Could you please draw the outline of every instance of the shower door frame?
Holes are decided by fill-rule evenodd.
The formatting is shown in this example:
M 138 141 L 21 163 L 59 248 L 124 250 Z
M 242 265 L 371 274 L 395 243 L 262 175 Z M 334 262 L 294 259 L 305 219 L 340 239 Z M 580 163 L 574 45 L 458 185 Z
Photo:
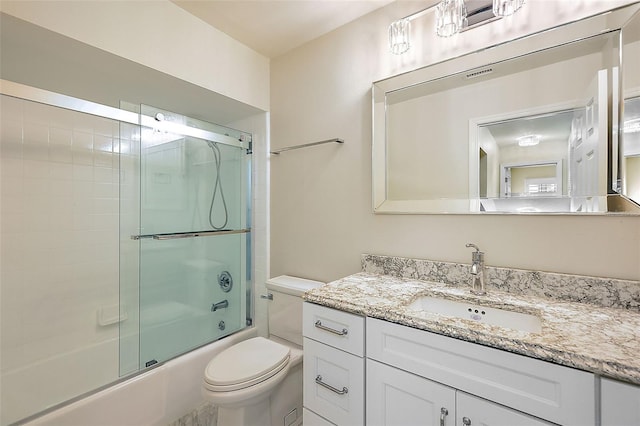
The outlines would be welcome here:
M 121 123 L 139 126 L 151 124 L 156 119 L 138 113 L 46 90 L 0 78 L 0 95 L 6 96 L 72 111 L 113 120 Z M 243 233 L 247 234 L 246 249 L 246 273 L 248 293 L 245 301 L 247 305 L 245 326 L 235 332 L 204 344 L 196 348 L 192 348 L 176 356 L 177 357 L 242 331 L 252 326 L 255 315 L 255 307 L 253 301 L 255 291 L 254 260 L 251 251 L 255 243 L 251 227 L 252 217 L 253 186 L 252 181 L 252 157 L 248 161 L 248 186 L 249 192 L 247 201 L 246 228 L 229 232 L 223 231 L 215 231 L 220 234 L 231 233 Z M 137 370 L 126 373 L 121 372 L 116 379 L 64 401 L 42 409 L 42 410 L 29 416 L 19 421 L 27 421 L 89 396 L 116 384 L 124 382 L 139 375 L 146 373 L 152 368 L 158 367 L 170 360 L 165 360 L 148 368 L 138 366 Z M 237 131 L 247 137 L 238 139 L 217 133 L 184 125 L 180 130 L 185 135 L 203 139 L 208 139 L 223 144 L 246 149 L 246 155 L 252 155 L 252 137 L 249 132 Z M 154 238 L 154 235 L 142 235 L 138 237 Z
M 143 355 L 142 323 L 140 310 L 135 315 L 138 319 L 138 364 L 135 371 L 143 371 L 198 348 L 219 340 L 243 330 L 253 325 L 254 309 L 253 299 L 254 289 L 252 282 L 253 272 L 251 218 L 252 207 L 252 137 L 251 133 L 182 115 L 173 111 L 164 110 L 145 104 L 131 104 L 121 101 L 121 107 L 132 111 L 139 116 L 140 144 L 137 148 L 140 171 L 142 171 L 143 151 L 143 129 L 153 129 L 166 134 L 222 144 L 241 150 L 246 158 L 242 160 L 239 171 L 242 190 L 242 213 L 237 227 L 221 229 L 191 229 L 187 231 L 129 234 L 121 228 L 121 233 L 123 232 L 138 242 L 138 256 L 142 254 L 142 240 L 176 240 L 180 241 L 195 238 L 242 234 L 246 235 L 245 240 L 241 242 L 245 258 L 241 263 L 241 275 L 243 282 L 240 287 L 249 291 L 239 294 L 243 305 L 239 308 L 244 315 L 240 320 L 239 329 L 215 336 L 194 346 L 183 348 L 180 352 L 162 359 L 146 359 Z M 142 173 L 137 184 L 140 189 L 137 209 L 139 213 L 138 231 L 144 229 L 143 216 L 145 193 Z M 138 280 L 135 284 L 138 291 L 138 309 L 142 309 L 143 302 L 141 258 L 138 257 Z M 168 118 L 187 118 L 186 124 Z M 129 353 L 126 348 L 121 349 L 121 361 L 125 353 Z M 201 127 L 221 128 L 214 131 L 206 130 Z M 127 304 L 127 300 L 121 298 L 120 303 Z M 121 370 L 121 374 L 128 374 L 126 370 Z

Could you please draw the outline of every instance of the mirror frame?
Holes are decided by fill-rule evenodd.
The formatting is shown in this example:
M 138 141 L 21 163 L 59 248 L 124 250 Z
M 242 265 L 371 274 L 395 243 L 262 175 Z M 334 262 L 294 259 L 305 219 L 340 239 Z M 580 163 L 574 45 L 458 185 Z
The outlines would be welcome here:
M 624 24 L 640 9 L 640 4 L 631 4 L 525 36 L 486 47 L 472 52 L 374 82 L 372 86 L 372 191 L 373 211 L 377 214 L 478 214 L 591 215 L 621 214 L 616 211 L 598 212 L 518 212 L 512 211 L 488 212 L 480 211 L 480 198 L 475 198 L 470 186 L 469 199 L 429 199 L 393 200 L 387 198 L 387 107 L 386 100 L 389 93 L 420 84 L 436 81 L 447 77 L 487 66 L 566 44 L 583 40 L 608 32 L 618 32 L 617 36 L 620 40 Z M 612 117 L 609 135 L 607 182 L 607 191 L 610 195 L 599 195 L 605 205 L 627 206 L 626 200 L 606 200 L 611 197 L 625 198 L 617 193 L 620 171 L 618 166 L 620 153 L 617 145 L 619 140 L 619 117 L 622 106 L 622 87 L 619 83 L 614 95 Z M 469 181 L 473 180 L 471 173 L 477 173 L 477 163 L 469 162 Z M 614 78 L 620 79 L 622 65 L 619 53 L 617 68 Z M 638 207 L 632 202 L 631 210 L 622 214 L 640 214 L 640 209 L 634 210 Z M 622 49 L 621 42 L 618 49 Z

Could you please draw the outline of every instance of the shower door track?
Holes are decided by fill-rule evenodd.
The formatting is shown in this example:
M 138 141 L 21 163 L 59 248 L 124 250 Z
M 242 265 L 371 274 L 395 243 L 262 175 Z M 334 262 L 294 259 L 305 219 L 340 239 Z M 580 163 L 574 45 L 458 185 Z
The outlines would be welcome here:
M 160 124 L 156 118 L 93 102 L 45 90 L 6 80 L 0 78 L 0 94 L 10 96 L 78 112 L 106 118 L 131 124 L 154 128 Z M 203 129 L 196 128 L 185 124 L 164 122 L 162 130 L 206 140 L 245 149 L 250 149 L 251 137 L 244 135 L 238 139 L 230 136 Z
M 232 230 L 214 230 L 191 232 L 167 233 L 156 234 L 136 235 L 132 235 L 130 239 L 137 240 L 143 239 L 166 240 L 190 238 L 205 236 L 227 235 L 232 234 L 237 234 L 248 233 L 252 230 L 249 227 L 244 229 Z

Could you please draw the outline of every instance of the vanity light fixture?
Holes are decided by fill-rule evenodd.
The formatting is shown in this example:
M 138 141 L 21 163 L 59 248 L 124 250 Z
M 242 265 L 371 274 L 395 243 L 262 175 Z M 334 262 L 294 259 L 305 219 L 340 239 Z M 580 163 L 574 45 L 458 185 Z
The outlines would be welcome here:
M 410 34 L 411 24 L 409 18 L 404 18 L 392 23 L 389 27 L 389 43 L 391 52 L 398 55 L 408 51 L 410 47 Z
M 493 0 L 493 11 L 494 15 L 501 17 L 509 16 L 513 14 L 519 10 L 524 4 L 525 0 Z
M 449 37 L 459 32 L 465 26 L 466 16 L 467 14 L 465 4 L 463 0 L 442 0 L 436 7 L 436 34 L 441 37 Z
M 450 37 L 458 33 L 488 22 L 513 14 L 523 6 L 525 0 L 441 0 L 435 7 L 436 34 L 441 37 Z M 393 22 L 389 27 L 389 45 L 391 53 L 399 55 L 407 52 L 410 48 L 411 21 L 431 11 L 430 7 Z
M 540 141 L 540 135 L 526 135 L 516 139 L 518 143 L 519 146 L 524 147 L 528 147 L 538 145 Z

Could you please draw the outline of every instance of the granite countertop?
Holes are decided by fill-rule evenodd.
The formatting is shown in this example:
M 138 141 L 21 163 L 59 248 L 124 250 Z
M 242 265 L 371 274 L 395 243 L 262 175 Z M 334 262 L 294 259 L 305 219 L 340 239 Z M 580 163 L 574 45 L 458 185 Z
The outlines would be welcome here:
M 586 303 L 558 301 L 540 297 L 489 290 L 486 296 L 473 296 L 469 286 L 459 287 L 415 279 L 397 277 L 367 272 L 360 272 L 306 292 L 304 297 L 306 301 L 357 314 L 380 319 L 551 362 L 592 372 L 604 376 L 640 384 L 640 312 L 632 309 L 604 307 Z M 407 308 L 408 304 L 420 296 L 432 296 L 479 305 L 538 315 L 541 319 L 543 330 L 539 333 L 531 333 L 425 312 L 418 312 Z

